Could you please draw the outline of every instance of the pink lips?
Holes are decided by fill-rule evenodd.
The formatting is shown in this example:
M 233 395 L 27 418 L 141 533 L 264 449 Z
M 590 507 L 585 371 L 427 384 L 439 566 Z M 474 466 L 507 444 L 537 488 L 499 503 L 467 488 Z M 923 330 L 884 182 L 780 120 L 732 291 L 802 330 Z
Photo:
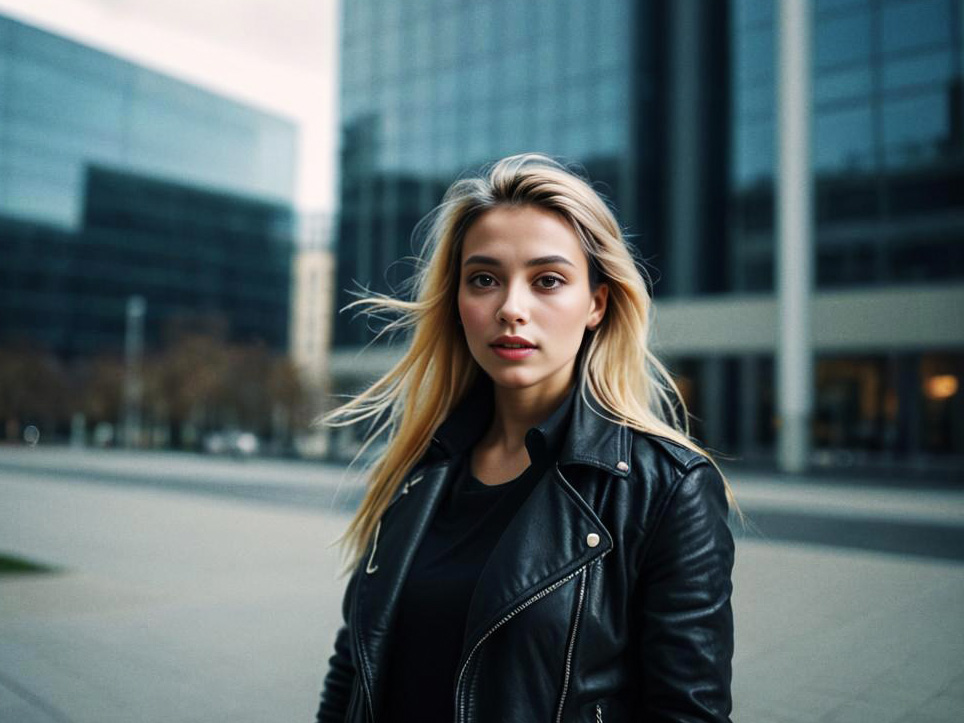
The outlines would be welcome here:
M 503 336 L 498 338 L 490 345 L 494 352 L 502 358 L 515 361 L 523 359 L 533 354 L 536 350 L 535 345 L 522 337 L 508 336 Z
M 536 350 L 534 347 L 514 348 L 508 348 L 496 346 L 492 346 L 493 351 L 499 356 L 508 360 L 521 360 L 533 354 Z

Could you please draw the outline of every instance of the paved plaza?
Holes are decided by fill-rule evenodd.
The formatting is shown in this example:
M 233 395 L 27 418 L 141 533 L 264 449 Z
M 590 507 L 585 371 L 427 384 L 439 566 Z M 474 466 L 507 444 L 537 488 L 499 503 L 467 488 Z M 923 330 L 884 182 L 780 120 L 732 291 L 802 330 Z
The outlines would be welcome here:
M 0 576 L 0 723 L 175 723 L 225 721 L 234 723 L 312 720 L 339 612 L 344 579 L 337 576 L 339 557 L 330 544 L 344 528 L 359 494 L 358 480 L 339 468 L 294 462 L 217 460 L 189 455 L 0 448 L 0 554 L 19 556 L 60 568 L 53 574 Z M 788 481 L 759 474 L 733 477 L 736 493 L 755 528 L 739 532 L 733 598 L 736 626 L 733 720 L 751 723 L 812 722 L 935 723 L 961 720 L 964 698 L 964 493 L 947 486 L 937 489 L 802 480 Z

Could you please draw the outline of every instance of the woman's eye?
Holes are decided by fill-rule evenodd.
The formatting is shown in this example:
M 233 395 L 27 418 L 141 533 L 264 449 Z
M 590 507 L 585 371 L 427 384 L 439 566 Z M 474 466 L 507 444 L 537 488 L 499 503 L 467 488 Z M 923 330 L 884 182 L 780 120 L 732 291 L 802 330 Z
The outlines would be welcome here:
M 552 276 L 544 276 L 537 279 L 537 284 L 544 289 L 553 289 L 563 284 L 563 280 L 558 277 Z
M 496 280 L 491 275 L 485 274 L 478 274 L 470 279 L 470 283 L 478 287 L 486 288 L 492 286 Z

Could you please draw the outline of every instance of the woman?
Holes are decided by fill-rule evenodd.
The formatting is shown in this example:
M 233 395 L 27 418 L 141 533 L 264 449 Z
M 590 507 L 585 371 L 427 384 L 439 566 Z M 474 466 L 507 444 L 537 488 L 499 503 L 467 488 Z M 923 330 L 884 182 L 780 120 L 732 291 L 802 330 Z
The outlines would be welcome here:
M 433 216 L 413 302 L 380 297 L 355 302 L 371 310 L 401 312 L 389 329 L 411 329 L 411 344 L 397 365 L 362 394 L 326 417 L 334 425 L 382 418 L 378 432 L 389 432 L 387 447 L 372 468 L 370 487 L 345 536 L 354 564 L 317 717 L 318 721 L 482 721 L 729 721 L 733 632 L 730 599 L 734 545 L 727 523 L 729 488 L 713 461 L 688 438 L 685 408 L 673 380 L 648 348 L 650 301 L 645 284 L 611 211 L 585 181 L 545 156 L 523 154 L 496 163 L 483 177 L 456 181 Z

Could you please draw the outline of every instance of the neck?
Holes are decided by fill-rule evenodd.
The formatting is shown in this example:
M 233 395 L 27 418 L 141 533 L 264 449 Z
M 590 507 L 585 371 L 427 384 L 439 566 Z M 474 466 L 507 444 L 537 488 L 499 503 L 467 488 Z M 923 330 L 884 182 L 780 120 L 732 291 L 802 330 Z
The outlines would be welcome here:
M 509 454 L 520 452 L 524 449 L 526 432 L 532 427 L 542 422 L 562 403 L 575 381 L 573 373 L 565 383 L 550 386 L 539 386 L 521 389 L 513 389 L 495 386 L 494 391 L 494 409 L 492 423 L 484 438 L 484 443 L 488 446 L 502 447 Z

